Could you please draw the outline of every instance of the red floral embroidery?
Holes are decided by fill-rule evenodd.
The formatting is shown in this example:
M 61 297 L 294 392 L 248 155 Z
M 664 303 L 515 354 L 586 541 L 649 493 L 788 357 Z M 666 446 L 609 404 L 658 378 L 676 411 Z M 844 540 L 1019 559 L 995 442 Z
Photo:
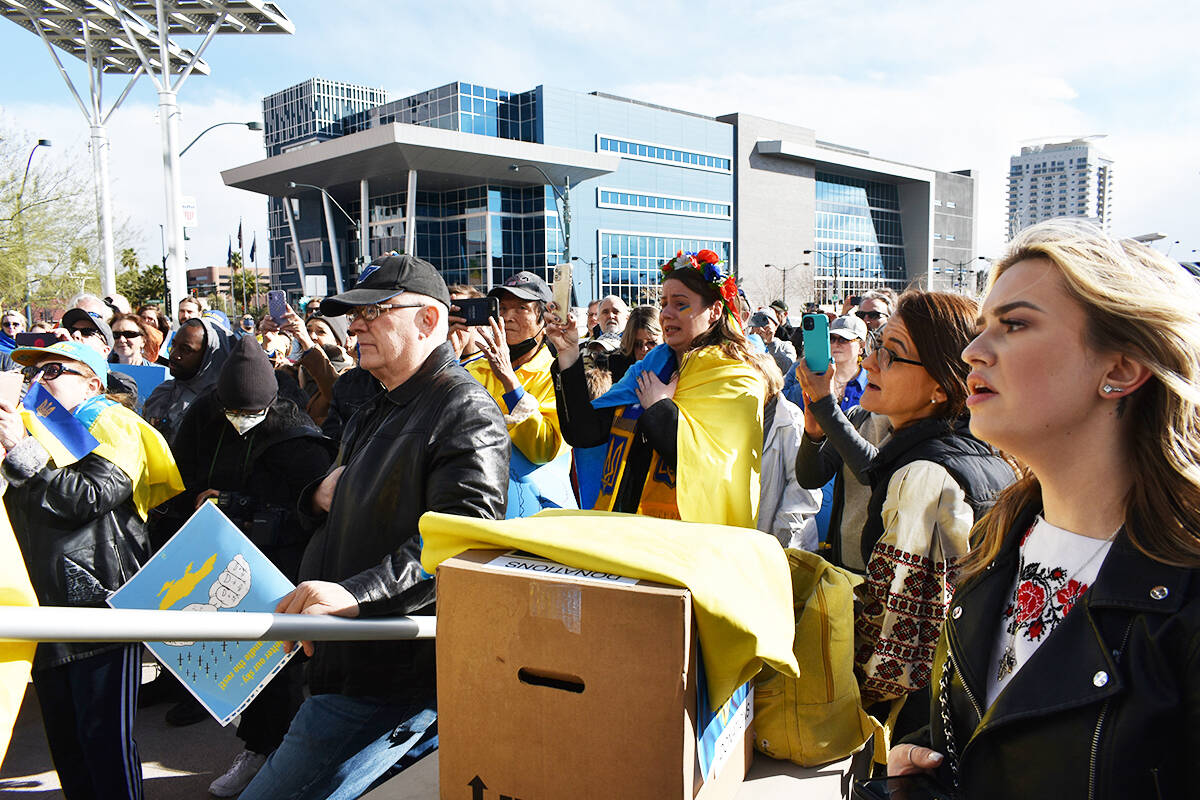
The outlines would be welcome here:
M 1027 623 L 1041 616 L 1046 600 L 1046 590 L 1041 586 L 1030 581 L 1025 581 L 1020 584 L 1018 591 L 1018 607 L 1017 620 L 1018 624 Z
M 1063 614 L 1069 613 L 1074 604 L 1084 592 L 1088 589 L 1088 585 L 1079 582 L 1071 578 L 1065 586 L 1056 592 L 1055 598 L 1063 608 Z

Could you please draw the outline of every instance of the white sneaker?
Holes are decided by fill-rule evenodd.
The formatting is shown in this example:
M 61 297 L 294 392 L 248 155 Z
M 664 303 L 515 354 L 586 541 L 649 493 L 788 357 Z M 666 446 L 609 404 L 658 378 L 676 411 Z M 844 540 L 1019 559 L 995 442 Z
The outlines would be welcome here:
M 210 784 L 209 793 L 216 797 L 232 797 L 240 793 L 250 782 L 265 763 L 267 756 L 244 750 L 238 754 L 230 767 L 225 773 Z

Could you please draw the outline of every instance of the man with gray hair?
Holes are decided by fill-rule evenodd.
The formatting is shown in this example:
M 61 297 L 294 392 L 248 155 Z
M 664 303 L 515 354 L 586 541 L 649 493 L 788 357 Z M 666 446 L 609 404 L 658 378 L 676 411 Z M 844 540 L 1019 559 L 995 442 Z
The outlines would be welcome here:
M 275 612 L 367 617 L 434 613 L 435 579 L 422 570 L 419 517 L 427 511 L 503 520 L 507 501 L 510 442 L 502 415 L 487 390 L 463 369 L 447 336 L 451 297 L 444 281 L 432 264 L 406 254 L 376 259 L 361 272 L 356 288 L 322 301 L 321 312 L 328 317 L 347 315 L 360 352 L 359 362 L 384 388 L 348 421 L 334 469 L 300 493 L 300 525 L 315 532 L 304 553 L 297 588 L 280 600 Z M 394 767 L 402 769 L 437 746 L 434 642 L 430 640 L 302 643 L 309 660 L 307 676 L 311 696 L 301 705 L 284 739 L 240 796 L 244 800 L 358 797 Z
M 609 295 L 601 299 L 598 311 L 598 323 L 602 333 L 614 333 L 619 334 L 623 333 L 629 314 L 629 307 L 621 297 L 614 295 Z
M 110 322 L 113 316 L 113 309 L 100 298 L 90 293 L 82 293 L 74 295 L 67 308 L 77 308 L 103 320 L 106 324 Z

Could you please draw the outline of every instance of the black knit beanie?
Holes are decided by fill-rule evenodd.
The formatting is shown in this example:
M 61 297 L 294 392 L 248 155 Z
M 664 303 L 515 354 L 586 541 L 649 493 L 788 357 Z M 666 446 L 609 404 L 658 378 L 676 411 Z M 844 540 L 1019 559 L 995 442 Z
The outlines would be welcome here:
M 234 344 L 227 359 L 221 369 L 216 388 L 217 399 L 226 410 L 249 411 L 261 411 L 268 408 L 276 397 L 278 386 L 271 362 L 254 337 L 245 335 Z

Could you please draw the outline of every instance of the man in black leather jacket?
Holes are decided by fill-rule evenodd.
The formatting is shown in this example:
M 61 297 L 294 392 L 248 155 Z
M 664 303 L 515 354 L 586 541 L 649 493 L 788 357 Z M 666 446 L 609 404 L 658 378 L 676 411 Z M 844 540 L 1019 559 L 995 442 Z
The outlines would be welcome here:
M 421 569 L 418 519 L 426 510 L 492 519 L 505 518 L 509 441 L 503 418 L 484 388 L 462 369 L 447 338 L 450 299 L 446 285 L 432 265 L 410 256 L 388 256 L 367 266 L 354 289 L 321 302 L 323 315 L 351 315 L 350 332 L 358 336 L 361 366 L 372 373 L 385 387 L 347 423 L 335 469 L 302 492 L 299 508 L 303 525 L 317 529 L 305 552 L 299 575 L 304 581 L 278 604 L 281 613 L 331 614 L 349 617 L 433 613 L 434 578 Z M 358 797 L 398 762 L 403 766 L 437 746 L 434 642 L 408 641 L 304 643 L 311 696 L 302 706 L 283 741 L 242 794 L 242 799 Z

